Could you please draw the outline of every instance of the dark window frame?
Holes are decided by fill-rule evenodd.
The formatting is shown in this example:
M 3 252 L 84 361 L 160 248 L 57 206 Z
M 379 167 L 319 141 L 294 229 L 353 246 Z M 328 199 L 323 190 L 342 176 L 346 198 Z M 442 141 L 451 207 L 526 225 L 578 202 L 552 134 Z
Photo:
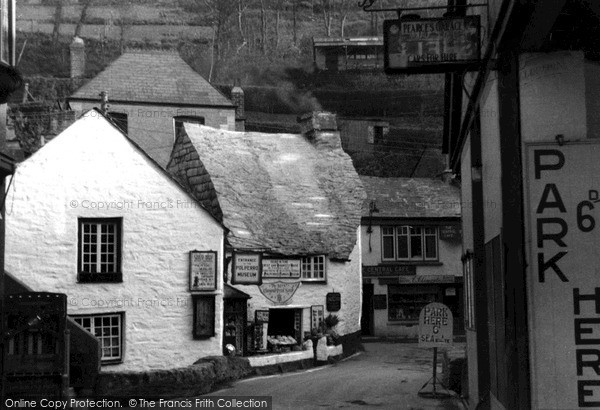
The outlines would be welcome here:
M 183 116 L 174 116 L 173 119 L 174 134 L 175 140 L 179 134 L 179 130 L 182 128 L 184 123 L 190 123 L 202 125 L 205 125 L 205 116 L 200 116 L 187 115 Z
M 128 134 L 128 114 L 126 113 L 115 111 L 109 111 L 107 114 L 109 118 L 111 118 L 114 124 L 122 131 L 126 134 Z
M 439 231 L 438 226 L 432 225 L 405 225 L 387 225 L 381 226 L 381 262 L 400 262 L 423 263 L 439 262 L 440 258 L 439 251 Z M 421 248 L 421 252 L 420 256 L 412 256 L 412 239 L 420 236 Z M 435 237 L 435 257 L 427 257 L 427 237 Z M 385 237 L 392 237 L 393 245 L 393 257 L 385 257 Z M 407 257 L 399 257 L 398 237 L 406 237 L 406 245 Z M 413 229 L 420 229 L 420 233 L 418 234 L 412 232 Z M 385 233 L 388 229 L 393 229 L 393 234 Z M 427 233 L 427 229 L 433 229 L 434 233 Z M 402 233 L 404 228 L 407 233 Z
M 78 283 L 120 283 L 123 281 L 122 274 L 122 231 L 123 217 L 117 217 L 115 218 L 78 218 L 78 232 L 77 243 L 78 247 L 77 268 L 77 279 Z M 115 264 L 116 268 L 116 272 L 87 272 L 83 270 L 83 225 L 87 223 L 92 224 L 115 224 L 116 228 L 115 233 L 116 240 L 114 244 L 116 251 L 116 259 Z
M 99 339 L 100 343 L 101 359 L 101 365 L 112 365 L 124 363 L 126 341 L 125 332 L 125 311 L 119 311 L 117 312 L 96 313 L 86 314 L 77 314 L 69 315 L 77 324 Z M 102 336 L 98 337 L 95 333 L 85 328 L 82 324 L 78 322 L 78 319 L 83 319 L 90 318 L 93 322 L 93 318 L 106 317 L 109 316 L 118 316 L 120 321 L 119 325 L 119 338 L 120 358 L 108 358 L 104 359 L 103 355 Z M 109 335 L 110 338 L 115 336 Z

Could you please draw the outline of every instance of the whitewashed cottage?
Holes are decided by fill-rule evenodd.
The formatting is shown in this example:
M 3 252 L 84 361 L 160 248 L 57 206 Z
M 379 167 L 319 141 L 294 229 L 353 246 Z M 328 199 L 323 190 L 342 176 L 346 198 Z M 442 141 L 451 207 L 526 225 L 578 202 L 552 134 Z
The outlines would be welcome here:
M 102 347 L 102 371 L 144 370 L 178 367 L 193 364 L 199 357 L 222 354 L 223 283 L 222 278 L 225 228 L 114 124 L 98 111 L 92 110 L 17 167 L 10 184 L 6 200 L 6 269 L 33 290 L 67 293 L 68 313 L 75 321 L 98 337 Z M 190 270 L 200 278 L 190 276 Z
M 304 135 L 231 132 L 193 124 L 186 124 L 177 138 L 167 170 L 228 228 L 229 280 L 235 287 L 249 295 L 247 320 L 255 323 L 265 321 L 266 336 L 292 337 L 299 342 L 330 313 L 340 320 L 335 330 L 347 340 L 358 339 L 360 331 L 361 297 L 361 247 L 360 234 L 361 206 L 366 195 L 350 158 L 342 149 L 334 114 L 312 113 L 302 119 Z M 259 350 L 266 347 L 257 334 L 238 338 L 242 340 L 253 339 L 253 347 Z

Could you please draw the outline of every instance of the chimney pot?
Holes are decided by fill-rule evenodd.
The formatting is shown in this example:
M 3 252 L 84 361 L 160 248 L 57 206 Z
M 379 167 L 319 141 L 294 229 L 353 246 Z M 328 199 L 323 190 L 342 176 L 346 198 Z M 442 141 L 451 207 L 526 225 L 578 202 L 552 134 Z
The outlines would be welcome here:
M 319 146 L 326 146 L 330 148 L 341 148 L 341 143 L 340 134 L 337 125 L 336 115 L 330 112 L 318 111 L 314 111 L 303 115 L 298 118 L 302 134 L 310 141 Z
M 83 39 L 79 37 L 74 37 L 70 45 L 71 69 L 71 79 L 78 80 L 84 77 L 85 70 L 85 43 Z
M 241 83 L 240 79 L 236 78 L 234 82 L 234 86 L 231 90 L 231 98 L 232 102 L 235 107 L 235 115 L 236 131 L 245 131 L 245 109 L 244 92 L 240 85 Z

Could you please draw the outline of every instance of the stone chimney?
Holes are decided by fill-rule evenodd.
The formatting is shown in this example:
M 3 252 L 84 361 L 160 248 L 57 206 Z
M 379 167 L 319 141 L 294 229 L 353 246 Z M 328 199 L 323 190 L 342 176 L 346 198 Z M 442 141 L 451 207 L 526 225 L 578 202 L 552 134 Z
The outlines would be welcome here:
M 245 131 L 245 111 L 244 92 L 240 84 L 240 79 L 236 79 L 233 87 L 231 91 L 231 98 L 232 102 L 235 107 L 235 131 Z
M 79 37 L 74 37 L 72 42 L 70 45 L 71 74 L 70 77 L 74 81 L 76 86 L 79 86 L 85 73 L 85 45 L 84 40 Z
M 336 115 L 330 112 L 318 111 L 314 111 L 303 115 L 298 118 L 302 134 L 317 147 L 332 148 L 341 148 L 340 132 L 337 126 Z

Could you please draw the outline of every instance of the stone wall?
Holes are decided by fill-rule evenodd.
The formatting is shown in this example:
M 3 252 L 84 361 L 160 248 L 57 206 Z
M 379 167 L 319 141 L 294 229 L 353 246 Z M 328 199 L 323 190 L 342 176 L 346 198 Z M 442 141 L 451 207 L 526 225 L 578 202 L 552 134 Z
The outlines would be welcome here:
M 254 371 L 251 367 L 247 357 L 207 357 L 191 366 L 166 370 L 139 372 L 100 373 L 94 394 L 99 397 L 125 397 L 129 396 L 172 398 L 190 397 L 208 393 L 216 389 L 219 385 L 251 375 Z

